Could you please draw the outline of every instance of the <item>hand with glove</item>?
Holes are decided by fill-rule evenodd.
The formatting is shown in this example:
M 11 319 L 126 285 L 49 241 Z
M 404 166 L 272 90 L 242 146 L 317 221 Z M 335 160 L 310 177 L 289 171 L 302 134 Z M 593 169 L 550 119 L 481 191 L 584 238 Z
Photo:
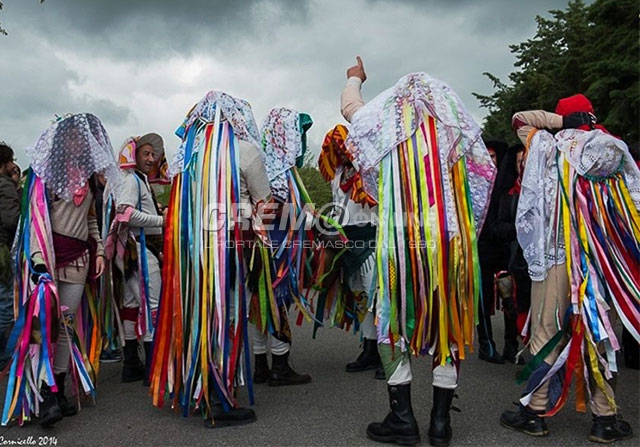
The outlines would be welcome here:
M 585 125 L 589 127 L 590 129 L 594 129 L 597 120 L 595 115 L 591 113 L 585 112 L 576 112 L 568 115 L 563 116 L 563 129 L 572 129 L 579 128 Z

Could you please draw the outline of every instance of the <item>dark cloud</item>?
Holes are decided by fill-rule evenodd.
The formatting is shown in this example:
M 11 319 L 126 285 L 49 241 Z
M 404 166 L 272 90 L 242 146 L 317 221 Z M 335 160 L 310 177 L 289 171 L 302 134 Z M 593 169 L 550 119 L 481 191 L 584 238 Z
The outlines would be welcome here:
M 418 11 L 427 14 L 446 14 L 470 19 L 471 26 L 461 31 L 467 32 L 472 31 L 479 34 L 488 34 L 503 33 L 508 30 L 516 30 L 531 23 L 533 18 L 538 15 L 547 16 L 549 11 L 567 9 L 568 0 L 543 0 L 525 1 L 503 0 L 375 0 L 365 0 L 372 5 L 384 4 L 390 7 L 397 6 L 398 4 L 411 5 Z M 590 4 L 594 0 L 584 0 L 584 4 Z M 457 29 L 451 29 L 455 33 Z
M 514 67 L 509 45 L 534 37 L 536 15 L 545 15 L 549 9 L 566 9 L 568 1 L 430 0 L 267 0 L 263 1 L 87 0 L 6 0 L 0 18 L 9 35 L 0 37 L 0 86 L 0 136 L 19 149 L 33 143 L 55 113 L 91 111 L 102 119 L 116 147 L 127 136 L 155 130 L 164 136 L 169 153 L 179 142 L 172 134 L 190 107 L 210 89 L 221 90 L 249 101 L 260 124 L 271 107 L 288 107 L 311 114 L 315 123 L 310 133 L 311 150 L 316 153 L 325 132 L 341 120 L 338 97 L 345 81 L 345 71 L 358 54 L 363 57 L 369 78 L 362 91 L 367 101 L 409 72 L 423 71 L 450 84 L 479 122 L 484 114 L 471 92 L 490 94 L 493 86 L 481 73 L 488 71 L 504 79 Z
M 186 0 L 114 0 L 102 1 L 50 0 L 41 5 L 36 1 L 24 0 L 5 5 L 3 22 L 9 30 L 18 26 L 29 26 L 42 35 L 90 54 L 101 54 L 133 60 L 143 60 L 179 53 L 188 55 L 203 48 L 208 48 L 213 52 L 224 51 L 224 46 L 239 40 L 249 38 L 258 38 L 266 31 L 259 26 L 264 16 L 275 18 L 281 23 L 306 21 L 308 10 L 308 0 L 255 1 L 251 0 Z

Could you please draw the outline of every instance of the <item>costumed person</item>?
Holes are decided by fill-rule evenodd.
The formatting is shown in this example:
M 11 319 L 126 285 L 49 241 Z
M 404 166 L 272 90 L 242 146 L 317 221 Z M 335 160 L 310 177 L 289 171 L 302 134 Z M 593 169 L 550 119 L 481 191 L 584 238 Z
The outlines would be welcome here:
M 96 174 L 103 173 L 114 186 L 114 194 L 119 192 L 120 178 L 109 137 L 100 120 L 94 115 L 87 113 L 59 117 L 27 151 L 30 161 L 31 172 L 27 179 L 16 258 L 17 319 L 11 338 L 13 356 L 3 414 L 3 426 L 16 417 L 21 424 L 33 415 L 38 416 L 40 425 L 48 428 L 64 417 L 76 414 L 78 408 L 65 397 L 65 381 L 70 364 L 74 383 L 93 397 L 99 365 L 101 322 L 97 319 L 96 280 L 104 271 L 104 254 L 97 223 L 94 204 Z
M 13 288 L 14 270 L 11 258 L 11 250 L 20 217 L 20 200 L 18 188 L 18 181 L 15 180 L 14 175 L 16 165 L 14 161 L 14 153 L 11 147 L 0 141 L 0 370 L 4 369 L 10 363 L 11 353 L 7 349 L 7 343 L 14 321 L 14 292 Z
M 627 329 L 623 327 L 622 336 L 622 348 L 624 356 L 624 363 L 626 367 L 638 370 L 640 369 L 640 343 L 636 340 L 633 337 Z M 636 142 L 629 144 L 629 150 L 632 157 L 640 169 L 640 142 Z
M 376 225 L 377 212 L 376 201 L 364 191 L 362 180 L 352 163 L 345 145 L 348 131 L 344 125 L 337 125 L 325 135 L 318 163 L 320 172 L 325 180 L 331 183 L 334 209 L 333 217 L 342 228 L 347 241 L 343 244 L 337 240 L 327 241 L 334 252 L 340 252 L 339 248 L 348 247 L 339 255 L 338 266 L 340 271 L 336 278 L 335 284 L 329 285 L 326 292 L 336 297 L 324 296 L 319 302 L 324 303 L 325 311 L 320 305 L 316 311 L 331 314 L 323 318 L 333 325 L 348 328 L 352 326 L 355 332 L 360 331 L 362 342 L 362 350 L 356 359 L 346 365 L 346 372 L 355 373 L 374 369 L 376 379 L 384 379 L 384 372 L 378 351 L 377 336 L 374 318 L 372 287 L 374 289 Z
M 143 381 L 143 385 L 148 386 L 153 338 L 162 285 L 161 270 L 165 216 L 158 209 L 152 183 L 168 184 L 167 167 L 163 139 L 157 133 L 149 133 L 142 136 L 127 139 L 120 150 L 118 164 L 123 173 L 121 193 L 115 199 L 115 212 L 107 241 L 107 256 L 116 267 L 110 270 L 114 277 L 113 293 L 117 298 L 121 298 L 120 309 L 124 341 L 123 352 L 123 366 L 121 379 L 123 383 Z M 139 354 L 139 337 L 143 342 L 145 362 L 141 361 Z
M 164 285 L 154 345 L 151 391 L 154 406 L 162 407 L 166 392 L 171 396 L 173 406 L 186 416 L 194 409 L 202 409 L 206 427 L 212 428 L 250 423 L 256 420 L 255 411 L 239 406 L 236 389 L 248 382 L 250 404 L 254 404 L 250 370 L 250 350 L 248 334 L 246 275 L 249 262 L 245 249 L 254 243 L 254 229 L 260 226 L 261 212 L 270 198 L 271 191 L 264 164 L 258 131 L 250 104 L 220 91 L 211 91 L 193 107 L 176 133 L 183 141 L 171 165 L 173 180 L 168 210 L 163 269 Z
M 270 386 L 283 386 L 311 383 L 311 375 L 297 373 L 290 365 L 289 359 L 292 337 L 289 320 L 290 307 L 293 303 L 300 314 L 310 320 L 311 311 L 302 290 L 306 281 L 311 248 L 305 241 L 314 241 L 313 232 L 307 228 L 312 221 L 308 208 L 311 202 L 296 168 L 302 166 L 306 149 L 306 133 L 313 123 L 310 115 L 285 108 L 272 108 L 268 114 L 261 129 L 266 171 L 271 187 L 271 195 L 281 209 L 278 215 L 262 233 L 260 242 L 254 246 L 253 264 L 250 276 L 256 280 L 248 282 L 252 293 L 250 309 L 250 320 L 253 324 L 254 383 L 266 383 Z M 272 366 L 268 364 L 267 351 L 270 343 Z
M 620 348 L 614 329 L 615 314 L 635 339 L 639 341 L 640 271 L 640 173 L 625 144 L 609 134 L 603 126 L 597 124 L 592 105 L 584 95 L 578 94 L 558 101 L 555 113 L 538 110 L 515 113 L 511 124 L 528 150 L 516 218 L 517 237 L 522 247 L 532 281 L 531 302 L 531 332 L 528 346 L 533 357 L 518 379 L 528 381 L 517 411 L 505 411 L 499 420 L 503 426 L 534 436 L 548 436 L 546 419 L 557 413 L 567 401 L 570 383 L 576 381 L 576 409 L 585 413 L 588 401 L 593 416 L 589 441 L 607 443 L 632 437 L 631 425 L 618 416 L 614 390 L 617 368 L 616 353 Z
M 496 169 L 480 136 L 481 130 L 450 87 L 424 73 L 414 73 L 404 76 L 392 87 L 365 104 L 360 93 L 361 84 L 367 79 L 362 61 L 358 56 L 357 64 L 347 70 L 347 83 L 341 98 L 343 116 L 350 122 L 346 145 L 363 180 L 365 190 L 378 202 L 378 218 L 376 256 L 376 313 L 379 350 L 387 380 L 390 410 L 383 422 L 369 424 L 367 434 L 372 440 L 413 445 L 420 442 L 420 432 L 411 405 L 411 355 L 433 355 L 433 403 L 428 434 L 431 445 L 448 445 L 452 436 L 450 409 L 457 385 L 460 361 L 465 355 L 465 346 L 472 347 L 480 282 L 476 239 L 485 218 Z
M 496 305 L 496 297 L 495 278 L 497 274 L 507 270 L 506 255 L 503 244 L 494 236 L 494 225 L 497 218 L 500 190 L 496 182 L 492 190 L 490 203 L 485 221 L 477 242 L 481 276 L 481 286 L 480 303 L 478 309 L 478 323 L 477 327 L 479 348 L 478 357 L 482 360 L 492 363 L 503 364 L 505 359 L 497 352 L 496 344 L 493 338 L 493 334 L 491 318 L 495 313 Z M 504 142 L 497 140 L 484 140 L 485 145 L 498 171 L 499 176 L 501 164 L 509 145 Z
M 503 244 L 507 254 L 507 273 L 500 276 L 496 281 L 497 289 L 501 302 L 504 318 L 504 349 L 502 355 L 503 359 L 512 363 L 524 364 L 523 356 L 518 356 L 519 350 L 518 336 L 524 329 L 530 307 L 531 291 L 531 280 L 528 274 L 528 267 L 517 239 L 515 223 L 517 207 L 520 193 L 523 168 L 524 146 L 519 144 L 509 148 L 500 168 L 495 183 L 494 190 L 499 197 L 498 216 L 492 227 L 495 238 Z

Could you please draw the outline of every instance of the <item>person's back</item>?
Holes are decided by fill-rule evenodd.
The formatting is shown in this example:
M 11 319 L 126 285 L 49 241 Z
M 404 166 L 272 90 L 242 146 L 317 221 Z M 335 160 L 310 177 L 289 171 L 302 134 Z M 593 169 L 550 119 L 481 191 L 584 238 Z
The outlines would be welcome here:
M 558 101 L 556 112 L 528 111 L 515 113 L 512 122 L 514 129 L 528 150 L 516 218 L 517 237 L 522 247 L 532 281 L 531 298 L 532 325 L 529 346 L 532 356 L 532 371 L 519 410 L 502 412 L 500 421 L 503 426 L 535 436 L 549 435 L 545 416 L 552 416 L 563 406 L 574 371 L 578 384 L 590 387 L 590 405 L 593 417 L 589 440 L 603 444 L 632 437 L 631 425 L 619 418 L 615 401 L 615 363 L 616 335 L 612 328 L 614 309 L 618 311 L 623 323 L 637 334 L 638 314 L 635 308 L 640 287 L 639 276 L 640 246 L 634 234 L 640 223 L 638 216 L 640 205 L 640 173 L 623 142 L 612 136 L 596 120 L 591 102 L 583 95 L 579 94 Z M 560 394 L 553 387 L 560 366 L 568 372 Z M 568 356 L 560 356 L 567 344 L 573 348 Z M 577 404 L 586 406 L 587 402 L 579 395 Z M 605 350 L 614 355 L 600 356 Z

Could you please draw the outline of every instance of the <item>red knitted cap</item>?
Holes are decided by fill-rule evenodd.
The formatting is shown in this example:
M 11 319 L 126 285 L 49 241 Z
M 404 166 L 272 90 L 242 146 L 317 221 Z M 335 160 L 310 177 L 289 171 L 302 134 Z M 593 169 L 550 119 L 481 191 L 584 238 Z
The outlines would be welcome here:
M 594 113 L 593 107 L 590 101 L 587 97 L 582 94 L 577 94 L 572 96 L 560 99 L 557 104 L 555 112 L 556 113 L 563 116 L 569 115 L 573 113 L 579 112 L 583 112 Z

